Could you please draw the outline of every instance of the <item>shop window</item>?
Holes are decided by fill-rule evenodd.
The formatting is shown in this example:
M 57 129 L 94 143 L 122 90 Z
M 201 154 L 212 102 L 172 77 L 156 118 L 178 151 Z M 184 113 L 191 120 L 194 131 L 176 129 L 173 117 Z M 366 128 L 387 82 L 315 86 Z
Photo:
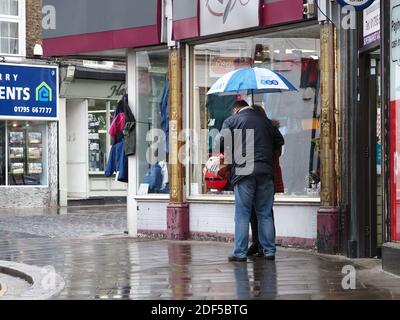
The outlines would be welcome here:
M 138 79 L 136 89 L 138 117 L 137 118 L 137 131 L 139 144 L 137 149 L 138 161 L 138 174 L 139 194 L 143 195 L 150 194 L 169 194 L 168 171 L 168 155 L 169 149 L 168 145 L 169 121 L 169 87 L 167 79 L 168 61 L 168 50 L 156 50 L 154 51 L 143 51 L 136 54 L 136 63 L 137 69 L 136 78 Z M 153 147 L 158 150 L 153 151 Z
M 5 185 L 6 183 L 6 128 L 5 124 L 6 125 L 4 121 L 0 121 L 0 185 Z
M 90 174 L 100 173 L 104 173 L 105 168 L 110 151 L 112 142 L 109 134 L 108 133 L 115 108 L 116 102 L 114 102 L 103 100 L 89 100 L 88 123 L 88 139 L 89 171 Z
M 18 186 L 37 185 L 47 185 L 47 135 L 46 124 L 41 122 L 11 121 L 0 121 L 0 185 Z
M 0 0 L 0 54 L 21 55 L 25 54 L 25 0 Z
M 271 69 L 280 73 L 298 88 L 298 92 L 259 94 L 254 95 L 254 102 L 264 107 L 270 119 L 278 120 L 281 132 L 286 140 L 280 160 L 285 188 L 284 196 L 303 198 L 319 198 L 320 188 L 320 156 L 319 152 L 320 140 L 320 84 L 319 65 L 320 47 L 318 26 L 272 34 L 236 39 L 192 46 L 193 76 L 191 114 L 190 126 L 199 145 L 191 146 L 192 153 L 190 169 L 190 196 L 213 195 L 233 195 L 232 187 L 226 183 L 205 177 L 205 162 L 211 154 L 213 142 L 216 130 L 220 130 L 225 119 L 231 115 L 231 109 L 236 99 L 236 96 L 207 96 L 206 94 L 210 87 L 223 75 L 238 68 L 250 66 Z M 245 95 L 241 97 L 252 103 L 252 97 Z

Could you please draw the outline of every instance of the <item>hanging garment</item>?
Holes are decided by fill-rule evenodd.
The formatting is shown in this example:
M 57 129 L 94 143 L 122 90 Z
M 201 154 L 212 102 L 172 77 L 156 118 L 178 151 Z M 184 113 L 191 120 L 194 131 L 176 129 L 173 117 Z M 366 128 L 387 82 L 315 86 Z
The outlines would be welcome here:
M 123 112 L 125 116 L 126 121 L 125 122 L 125 126 L 123 130 L 123 134 L 125 143 L 125 154 L 126 156 L 135 155 L 136 153 L 136 120 L 134 116 L 128 103 L 128 96 L 129 95 L 125 94 L 122 99 L 122 106 Z
M 144 183 L 148 184 L 149 186 L 149 193 L 158 193 L 161 191 L 162 185 L 162 178 L 163 180 L 162 174 L 162 170 L 159 164 L 156 164 L 151 166 L 144 179 Z
M 308 87 L 316 88 L 318 80 L 318 71 L 319 73 L 318 61 L 313 59 L 314 58 L 303 58 L 301 61 L 301 79 L 300 88 L 304 89 Z
M 113 145 L 118 143 L 122 141 L 123 139 L 123 130 L 125 126 L 126 118 L 124 114 L 124 98 L 122 98 L 118 103 L 115 111 L 113 115 L 111 120 L 111 124 L 110 128 L 108 132 L 112 139 L 112 143 Z
M 207 96 L 206 107 L 208 111 L 209 115 L 209 119 L 215 119 L 210 123 L 213 124 L 209 126 L 209 130 L 214 129 L 221 130 L 223 123 L 226 119 L 232 115 L 232 108 L 236 100 L 236 96 L 220 96 L 210 95 Z
M 220 96 L 210 95 L 207 96 L 206 107 L 208 111 L 209 120 L 208 129 L 209 131 L 208 146 L 210 152 L 212 150 L 213 142 L 216 137 L 217 133 L 214 129 L 221 131 L 222 127 L 224 121 L 232 115 L 232 108 L 236 100 L 236 96 Z
M 165 189 L 165 188 L 169 182 L 169 176 L 168 167 L 168 163 L 165 161 L 160 161 L 159 164 L 161 168 L 162 178 L 162 184 L 161 189 Z
M 117 141 L 119 137 L 118 137 L 123 131 L 124 130 L 126 121 L 125 114 L 121 112 L 122 113 L 118 113 L 114 118 L 110 126 L 109 133 L 110 136 L 112 137 L 113 141 Z
M 169 108 L 170 110 L 169 101 L 169 81 L 167 80 L 165 84 L 164 90 L 162 94 L 160 103 L 159 108 L 160 106 L 161 122 L 161 128 L 163 131 L 165 135 L 165 139 L 164 144 L 166 153 L 169 153 Z
M 124 149 L 124 141 L 119 142 L 113 145 L 107 163 L 105 171 L 105 177 L 111 177 L 114 173 L 118 173 L 117 179 L 118 181 L 128 183 L 128 160 L 125 154 Z
M 136 153 L 136 122 L 127 122 L 124 129 L 123 133 L 125 141 L 125 154 L 126 156 L 135 155 Z

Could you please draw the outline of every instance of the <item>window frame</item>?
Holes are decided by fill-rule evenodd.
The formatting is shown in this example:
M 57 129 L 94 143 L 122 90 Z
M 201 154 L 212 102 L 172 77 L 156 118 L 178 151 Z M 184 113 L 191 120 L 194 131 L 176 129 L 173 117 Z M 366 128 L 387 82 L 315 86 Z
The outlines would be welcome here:
M 137 181 L 135 182 L 136 186 L 135 185 L 136 191 L 134 197 L 135 200 L 146 201 L 167 201 L 170 197 L 170 193 L 166 194 L 162 193 L 157 193 L 139 194 L 140 185 L 142 184 L 139 179 L 140 175 L 140 161 L 138 153 L 135 157 L 136 159 L 135 169 L 136 173 Z M 134 61 L 134 68 L 131 69 L 134 74 L 135 80 L 138 76 L 139 69 L 138 65 L 138 54 L 154 52 L 165 51 L 169 54 L 168 48 L 164 46 L 154 46 L 149 48 L 132 49 L 135 54 Z M 134 97 L 134 111 L 138 124 L 142 124 L 140 116 L 140 105 L 139 101 L 140 97 L 139 90 L 139 81 L 134 81 L 135 84 L 134 89 L 135 93 L 133 99 Z M 169 66 L 167 62 L 167 76 L 169 71 Z M 141 143 L 141 141 L 137 141 L 137 143 Z M 139 128 L 137 125 L 137 131 Z M 139 133 L 136 134 L 139 136 Z
M 12 22 L 18 24 L 18 54 L 5 53 L 1 52 L 0 53 L 1 56 L 6 56 L 15 57 L 26 56 L 26 0 L 18 0 L 18 16 L 0 14 L 0 22 Z
M 111 124 L 110 117 L 113 113 L 111 109 L 116 106 L 118 102 L 117 100 L 101 99 L 93 99 L 93 100 L 105 102 L 106 106 L 106 150 L 104 168 L 105 169 L 108 161 L 110 152 L 112 147 L 111 142 L 111 138 L 108 132 L 110 128 Z M 90 171 L 90 169 L 88 169 L 88 175 L 91 176 L 103 176 L 105 172 L 105 170 L 101 171 Z M 98 112 L 89 110 L 90 107 L 88 107 L 88 114 L 91 113 L 100 113 Z M 89 152 L 88 154 L 88 158 L 87 160 L 89 165 L 90 160 L 89 157 Z M 88 152 L 89 150 L 89 140 L 88 138 Z M 88 124 L 88 131 L 89 129 L 89 122 Z M 114 103 L 115 105 L 112 104 Z

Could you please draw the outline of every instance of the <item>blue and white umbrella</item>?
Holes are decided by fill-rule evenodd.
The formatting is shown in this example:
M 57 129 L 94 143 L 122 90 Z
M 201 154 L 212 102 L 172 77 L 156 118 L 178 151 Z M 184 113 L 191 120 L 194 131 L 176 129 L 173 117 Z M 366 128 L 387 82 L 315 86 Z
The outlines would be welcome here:
M 255 67 L 253 68 L 242 68 L 228 73 L 220 78 L 210 89 L 206 95 L 217 95 L 221 96 L 226 95 L 245 94 L 271 93 L 289 91 L 297 91 L 297 89 L 284 77 L 280 74 L 268 69 Z

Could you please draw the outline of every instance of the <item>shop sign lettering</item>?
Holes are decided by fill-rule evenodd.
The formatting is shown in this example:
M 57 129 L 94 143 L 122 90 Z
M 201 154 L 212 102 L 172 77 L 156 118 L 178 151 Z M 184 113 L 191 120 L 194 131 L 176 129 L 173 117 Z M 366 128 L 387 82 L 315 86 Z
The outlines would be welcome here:
M 215 34 L 230 31 L 244 29 L 259 26 L 259 9 L 260 5 L 259 0 L 200 0 L 199 4 L 200 8 L 200 34 L 203 35 Z
M 395 6 L 397 7 L 393 7 L 392 11 L 391 28 L 391 53 L 392 61 L 398 63 L 400 59 L 400 6 Z
M 372 6 L 364 11 L 363 16 L 363 30 L 364 46 L 375 42 L 380 40 L 380 25 L 381 21 L 380 16 L 380 0 L 376 0 Z
M 0 118 L 5 119 L 30 119 L 53 120 L 57 120 L 58 114 L 58 67 L 4 64 L 0 64 Z
M 122 83 L 118 85 L 113 85 L 110 89 L 111 94 L 108 96 L 106 97 L 109 98 L 114 98 L 122 96 L 126 93 L 126 87 L 125 83 Z

